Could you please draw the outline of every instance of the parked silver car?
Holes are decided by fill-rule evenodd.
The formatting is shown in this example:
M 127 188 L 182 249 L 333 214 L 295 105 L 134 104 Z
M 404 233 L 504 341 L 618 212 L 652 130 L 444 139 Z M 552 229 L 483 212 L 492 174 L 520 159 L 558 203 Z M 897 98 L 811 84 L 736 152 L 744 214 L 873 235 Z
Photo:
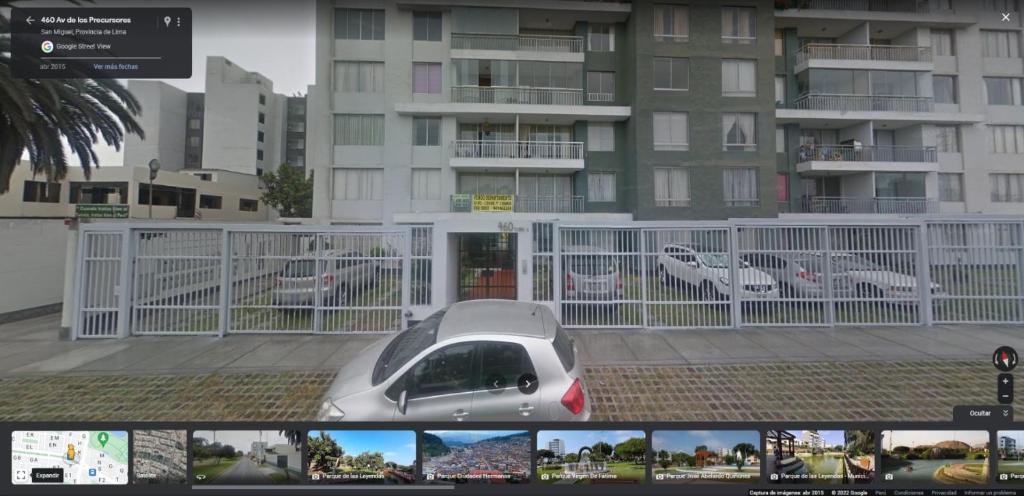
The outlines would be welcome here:
M 326 306 L 344 304 L 353 292 L 373 283 L 379 278 L 380 266 L 376 260 L 366 257 L 356 250 L 330 250 L 323 253 L 319 261 L 312 255 L 290 259 L 275 279 L 275 284 L 271 294 L 273 304 L 279 306 L 312 306 L 316 299 L 318 282 L 321 300 Z
M 821 256 L 807 253 L 779 252 L 781 253 L 750 253 L 742 255 L 741 260 L 770 275 L 777 281 L 781 298 L 791 298 L 822 299 L 826 297 L 826 270 Z M 854 295 L 850 275 L 841 264 L 833 263 L 828 271 L 831 275 L 832 296 L 838 298 L 846 298 Z
M 474 300 L 455 304 L 434 314 L 407 330 L 379 341 L 368 347 L 339 371 L 322 404 L 318 417 L 325 421 L 581 421 L 589 419 L 591 408 L 574 342 L 556 321 L 551 311 L 544 305 L 506 300 Z
M 563 260 L 565 276 L 564 299 L 571 301 L 585 301 L 590 302 L 613 301 L 622 299 L 623 293 L 622 277 L 618 260 L 612 255 L 602 254 L 592 247 L 570 247 L 562 248 L 569 254 L 564 256 Z

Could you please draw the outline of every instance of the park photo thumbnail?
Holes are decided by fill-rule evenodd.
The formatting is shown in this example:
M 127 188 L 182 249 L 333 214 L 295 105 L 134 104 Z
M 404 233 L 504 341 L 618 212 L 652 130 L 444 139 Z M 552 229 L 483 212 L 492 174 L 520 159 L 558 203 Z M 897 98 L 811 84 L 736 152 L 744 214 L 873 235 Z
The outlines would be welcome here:
M 1024 431 L 998 431 L 997 438 L 998 461 L 997 462 L 998 472 L 997 479 L 1000 484 L 1020 484 L 1024 483 L 1024 449 Z
M 876 434 L 871 430 L 768 430 L 766 438 L 767 455 L 766 464 L 769 482 L 778 483 L 842 484 L 874 482 L 876 473 Z
M 882 454 L 881 463 L 884 482 L 956 485 L 985 484 L 988 478 L 989 436 L 988 431 L 916 431 L 906 430 L 902 431 L 883 431 L 881 435 Z
M 760 449 L 760 435 L 759 431 L 715 430 L 671 431 L 653 431 L 652 437 L 653 475 L 655 483 L 741 483 L 752 484 L 760 481 L 762 453 Z
M 559 484 L 643 483 L 646 479 L 646 438 L 644 432 L 639 430 L 542 430 L 537 433 L 537 476 L 542 483 Z
M 215 431 L 192 431 L 192 453 L 193 483 L 216 485 L 255 485 L 298 484 L 301 480 L 301 447 L 303 432 L 288 430 L 219 430 Z
M 450 431 L 439 430 L 423 432 L 421 457 L 423 461 L 423 477 L 428 482 L 483 483 L 523 483 L 529 481 L 530 465 L 531 438 L 528 431 L 500 431 L 482 430 Z
M 416 445 L 415 430 L 311 430 L 307 437 L 307 455 L 309 480 L 314 483 L 346 484 L 410 484 L 415 482 Z
M 132 434 L 133 451 L 132 480 L 134 484 L 184 484 L 188 483 L 187 474 L 187 430 L 156 430 L 134 430 Z

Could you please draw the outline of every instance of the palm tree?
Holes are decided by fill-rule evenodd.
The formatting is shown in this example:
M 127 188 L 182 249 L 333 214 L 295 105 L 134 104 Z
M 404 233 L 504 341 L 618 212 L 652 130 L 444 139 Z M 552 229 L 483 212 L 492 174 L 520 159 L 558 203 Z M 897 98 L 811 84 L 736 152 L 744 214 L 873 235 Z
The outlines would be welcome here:
M 11 24 L 7 17 L 0 15 L 0 194 L 8 191 L 11 176 L 23 153 L 27 150 L 31 169 L 34 174 L 44 174 L 49 181 L 57 181 L 65 178 L 68 162 L 62 142 L 63 138 L 85 172 L 86 178 L 90 177 L 91 167 L 100 165 L 93 147 L 101 138 L 106 144 L 119 150 L 126 133 L 135 133 L 144 139 L 144 133 L 135 118 L 141 111 L 140 104 L 123 85 L 112 79 L 93 79 L 82 73 L 80 78 L 68 79 L 25 79 L 15 78 L 12 71 L 12 55 Z M 12 0 L 0 0 L 0 9 L 11 7 Z M 40 62 L 33 54 L 18 54 L 30 58 L 32 64 Z

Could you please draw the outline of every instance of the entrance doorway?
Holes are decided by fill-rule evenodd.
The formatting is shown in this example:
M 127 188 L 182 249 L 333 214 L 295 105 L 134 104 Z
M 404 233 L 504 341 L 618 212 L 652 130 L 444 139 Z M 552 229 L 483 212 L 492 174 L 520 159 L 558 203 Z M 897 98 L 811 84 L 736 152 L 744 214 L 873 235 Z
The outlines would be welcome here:
M 517 237 L 515 233 L 465 233 L 458 235 L 458 301 L 481 299 L 517 299 L 516 275 L 516 247 Z

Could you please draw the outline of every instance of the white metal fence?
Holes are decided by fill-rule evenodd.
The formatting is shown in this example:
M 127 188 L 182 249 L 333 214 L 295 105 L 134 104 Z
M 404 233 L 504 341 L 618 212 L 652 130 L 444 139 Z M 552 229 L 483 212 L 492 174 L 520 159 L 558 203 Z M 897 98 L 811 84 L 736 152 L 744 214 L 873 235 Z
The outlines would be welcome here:
M 531 264 L 523 276 L 532 285 L 532 300 L 553 306 L 564 326 L 579 328 L 674 328 L 764 326 L 927 325 L 934 323 L 1024 323 L 1024 219 L 980 216 L 954 218 L 930 217 L 882 219 L 764 219 L 692 222 L 637 222 L 621 225 L 533 222 L 531 252 L 520 255 Z M 74 334 L 77 338 L 122 337 L 129 335 L 222 335 L 234 333 L 390 333 L 404 328 L 410 306 L 430 311 L 447 305 L 432 295 L 433 271 L 449 253 L 434 253 L 434 227 L 425 225 L 390 227 L 240 225 L 220 226 L 184 224 L 88 224 L 81 226 L 75 275 Z

